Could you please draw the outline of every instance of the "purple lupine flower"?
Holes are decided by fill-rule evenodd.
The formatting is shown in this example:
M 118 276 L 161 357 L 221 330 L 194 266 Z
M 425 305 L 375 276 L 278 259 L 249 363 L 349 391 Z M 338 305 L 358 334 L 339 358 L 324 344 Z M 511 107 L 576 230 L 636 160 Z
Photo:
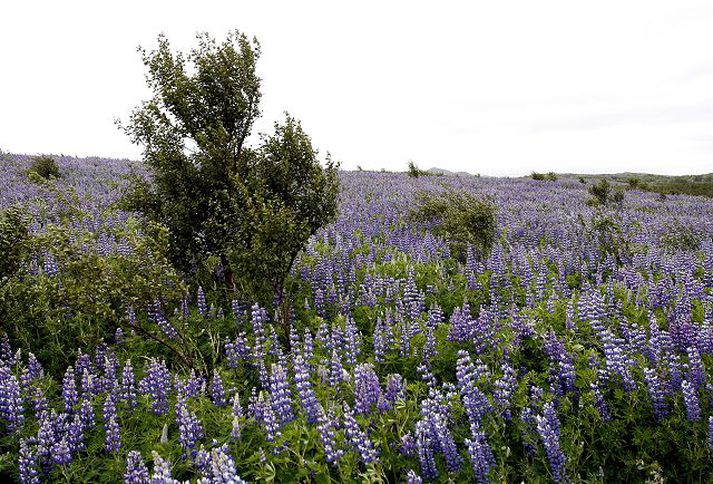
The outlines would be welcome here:
M 458 352 L 458 359 L 456 365 L 456 376 L 464 407 L 471 423 L 479 425 L 484 415 L 490 411 L 491 407 L 486 395 L 482 391 L 477 388 L 477 381 L 480 376 L 486 372 L 479 361 L 477 368 L 472 362 L 469 353 L 463 349 Z
M 266 432 L 266 439 L 270 442 L 274 442 L 277 437 L 281 436 L 279 429 L 278 419 L 270 402 L 266 401 L 264 391 L 256 395 L 254 387 L 253 389 L 248 407 L 248 409 L 257 422 L 263 426 Z
M 409 470 L 407 474 L 407 484 L 422 484 L 422 478 L 416 474 L 417 473 L 413 470 Z
M 355 365 L 358 356 L 361 352 L 360 348 L 361 344 L 361 334 L 357 328 L 353 319 L 349 316 L 345 318 L 344 329 L 345 356 L 346 362 L 350 365 Z
M 30 352 L 28 356 L 28 361 L 27 366 L 28 372 L 28 376 L 31 381 L 37 380 L 43 378 L 44 374 L 44 370 L 40 362 L 39 362 L 34 354 Z
M 665 382 L 661 381 L 655 369 L 648 368 L 644 368 L 644 378 L 652 405 L 654 415 L 657 421 L 661 421 L 668 413 L 668 407 L 666 403 L 666 391 Z
M 94 380 L 95 378 L 93 374 L 84 366 L 81 371 L 80 383 L 81 389 L 81 393 L 82 397 L 85 397 L 94 395 L 93 390 L 95 386 Z
M 171 387 L 171 379 L 170 374 L 163 360 L 159 360 L 152 358 L 146 371 L 146 376 L 139 382 L 139 390 L 144 395 L 149 395 L 151 398 L 151 407 L 158 416 L 168 412 L 168 397 Z
M 72 457 L 68 442 L 66 438 L 62 437 L 61 439 L 53 443 L 50 448 L 51 458 L 54 465 L 66 466 L 70 465 L 72 461 Z
M 75 453 L 86 449 L 84 439 L 84 428 L 80 414 L 75 414 L 67 429 L 68 442 L 71 452 Z
M 103 386 L 103 390 L 113 392 L 119 386 L 119 382 L 117 376 L 119 365 L 116 355 L 113 351 L 107 351 L 105 356 Z
M 343 375 L 344 371 L 342 364 L 341 358 L 336 348 L 332 349 L 332 356 L 330 362 L 329 382 L 330 386 L 335 387 L 345 379 Z
M 495 459 L 491 449 L 487 442 L 485 435 L 477 426 L 471 424 L 471 439 L 465 439 L 468 451 L 473 467 L 475 473 L 476 481 L 480 484 L 489 482 L 488 477 L 490 470 L 495 464 Z
M 419 420 L 416 424 L 415 428 L 417 441 L 416 442 L 421 470 L 422 475 L 427 479 L 433 479 L 437 478 L 439 474 L 436 465 L 433 446 L 433 439 L 431 435 L 430 425 L 427 420 Z
M 387 333 L 389 329 L 380 316 L 377 318 L 373 335 L 373 345 L 375 361 L 379 362 L 383 362 L 387 349 L 388 351 L 389 340 Z
M 9 367 L 0 364 L 0 419 L 5 421 L 7 425 L 7 429 L 12 433 L 21 428 L 24 422 L 22 396 L 19 382 L 15 376 L 11 374 Z
M 88 398 L 83 398 L 80 405 L 79 413 L 80 419 L 82 423 L 83 431 L 86 431 L 94 427 L 95 423 L 95 416 L 94 409 L 91 402 Z
M 378 377 L 375 372 L 373 366 L 369 363 L 364 363 L 356 366 L 354 370 L 354 410 L 356 414 L 365 414 L 370 412 L 373 406 L 377 404 L 381 396 L 381 390 Z
M 212 401 L 215 405 L 219 406 L 223 406 L 227 405 L 227 400 L 225 396 L 225 393 L 223 381 L 217 369 L 214 370 L 213 378 L 211 384 L 211 395 Z
M 292 403 L 289 385 L 287 379 L 288 377 L 287 372 L 283 366 L 279 364 L 272 364 L 271 369 L 270 387 L 272 408 L 279 419 L 281 426 L 295 419 L 292 407 Z
M 434 451 L 443 452 L 449 472 L 454 472 L 459 469 L 462 461 L 453 437 L 448 427 L 450 406 L 448 401 L 453 395 L 452 390 L 448 388 L 448 393 L 444 396 L 439 389 L 431 389 L 428 397 L 421 402 L 421 418 L 416 424 L 417 443 L 422 472 L 423 476 L 429 479 L 436 478 L 438 474 L 435 464 Z
M 543 444 L 553 478 L 557 482 L 567 481 L 565 465 L 566 459 L 564 453 L 560 450 L 559 435 L 560 423 L 555 413 L 554 406 L 551 402 L 545 403 L 545 411 L 543 416 L 536 416 L 537 430 Z
M 197 305 L 198 313 L 202 316 L 206 316 L 208 312 L 205 294 L 201 286 L 199 286 L 197 292 Z
M 53 409 L 51 413 L 45 412 L 39 416 L 39 427 L 36 440 L 37 446 L 37 454 L 40 458 L 40 460 L 49 460 L 51 457 L 51 448 L 55 440 L 55 431 L 53 423 L 53 415 L 56 415 Z
M 179 429 L 179 442 L 184 449 L 194 455 L 196 443 L 204 437 L 204 433 L 202 424 L 195 413 L 189 411 L 185 399 L 184 395 L 179 395 L 176 404 L 176 422 Z
M 698 349 L 694 346 L 689 346 L 686 350 L 688 358 L 686 378 L 694 387 L 697 390 L 705 386 L 706 380 L 706 376 L 705 367 Z
M 123 368 L 121 377 L 119 394 L 119 398 L 127 403 L 128 407 L 133 408 L 137 406 L 136 397 L 137 397 L 136 390 L 135 377 L 132 365 L 130 359 L 127 359 Z
M 122 345 L 124 342 L 124 333 L 122 328 L 118 327 L 115 332 L 114 338 L 116 345 Z
M 19 479 L 22 484 L 38 484 L 41 482 L 40 477 L 38 457 L 36 445 L 34 445 L 34 437 L 20 439 L 20 444 L 18 460 L 18 467 Z
M 366 464 L 377 461 L 379 453 L 374 447 L 372 442 L 364 431 L 361 430 L 357 422 L 351 409 L 345 404 L 344 413 L 344 424 L 345 434 L 349 443 L 359 454 L 362 461 Z
M 105 443 L 105 447 L 108 452 L 116 454 L 120 451 L 121 443 L 121 434 L 119 424 L 118 424 L 116 415 L 112 415 L 106 423 L 105 425 L 106 433 Z
M 126 469 L 123 478 L 124 484 L 149 484 L 149 472 L 139 451 L 130 451 L 127 456 Z
M 203 393 L 205 389 L 205 379 L 201 376 L 196 374 L 195 370 L 192 369 L 182 389 L 183 394 L 187 399 L 196 397 Z
M 246 484 L 238 475 L 234 459 L 229 453 L 227 446 L 223 446 L 212 449 L 201 471 L 202 476 L 197 480 L 198 484 L 226 483 L 227 484 Z
M 403 455 L 409 457 L 413 456 L 417 448 L 416 440 L 411 432 L 407 432 L 402 436 L 401 440 L 401 444 L 399 448 L 399 452 Z
M 701 417 L 701 411 L 697 392 L 695 386 L 687 380 L 683 380 L 681 387 L 686 411 L 687 419 L 690 421 L 698 421 Z
M 245 332 L 240 332 L 232 342 L 226 339 L 226 343 L 224 344 L 224 348 L 229 367 L 236 368 L 239 366 L 240 362 L 245 360 L 248 356 L 250 352 L 250 348 L 248 344 Z
M 605 421 L 611 420 L 611 418 L 606 401 L 600 387 L 600 383 L 598 379 L 595 381 L 590 383 L 590 387 L 593 393 L 594 399 L 594 406 L 597 410 L 601 418 Z
M 387 378 L 386 388 L 377 405 L 378 409 L 383 412 L 392 409 L 395 402 L 403 397 L 405 386 L 403 377 L 399 374 L 389 374 Z
M 16 359 L 9 341 L 9 337 L 5 331 L 0 334 L 0 364 L 4 363 L 6 367 L 11 367 L 15 365 Z
M 40 415 L 43 411 L 47 411 L 49 407 L 48 401 L 41 387 L 37 386 L 30 386 L 30 398 L 35 415 Z
M 427 325 L 424 331 L 424 335 L 425 339 L 424 344 L 422 350 L 422 358 L 427 361 L 429 361 L 437 356 L 436 340 L 433 328 Z
M 502 363 L 503 376 L 495 381 L 494 385 L 495 387 L 493 394 L 494 401 L 505 420 L 510 420 L 512 417 L 510 400 L 517 387 L 516 372 L 508 360 L 507 360 Z
M 117 419 L 118 419 L 116 411 L 116 396 L 110 393 L 106 398 L 103 408 L 103 413 L 104 427 L 106 431 L 105 442 L 105 447 L 108 452 L 113 453 L 119 453 L 121 442 L 121 437 L 120 430 Z
M 62 395 L 66 412 L 72 412 L 74 407 L 78 402 L 78 395 L 74 367 L 69 366 L 64 375 L 62 383 Z
M 337 448 L 335 433 L 335 429 L 338 425 L 334 418 L 328 415 L 324 410 L 320 404 L 319 407 L 317 429 L 321 442 L 324 448 L 324 452 L 326 461 L 334 466 L 336 466 L 339 460 L 344 454 L 343 450 Z
M 709 416 L 708 421 L 708 436 L 707 441 L 709 450 L 713 451 L 713 416 Z
M 296 352 L 294 363 L 295 383 L 297 392 L 307 416 L 307 420 L 310 425 L 317 424 L 319 411 L 317 398 L 309 378 L 309 371 L 301 352 Z
M 156 451 L 152 451 L 154 465 L 153 472 L 150 479 L 151 484 L 180 484 L 180 482 L 172 478 L 170 466 Z

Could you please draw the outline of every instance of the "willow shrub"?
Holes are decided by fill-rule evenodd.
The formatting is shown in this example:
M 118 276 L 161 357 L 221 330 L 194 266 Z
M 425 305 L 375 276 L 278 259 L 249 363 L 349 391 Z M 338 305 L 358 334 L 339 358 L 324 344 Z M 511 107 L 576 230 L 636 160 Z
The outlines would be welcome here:
M 448 241 L 451 254 L 457 261 L 465 262 L 469 246 L 481 257 L 489 255 L 496 238 L 496 214 L 497 208 L 493 201 L 487 198 L 483 198 L 464 192 L 449 191 L 436 193 L 432 192 L 423 192 L 419 194 L 417 208 L 412 211 L 410 215 L 411 220 L 424 223 L 435 234 L 443 237 Z
M 73 361 L 79 349 L 87 351 L 105 340 L 111 341 L 118 327 L 127 325 L 126 315 L 130 308 L 142 311 L 159 298 L 178 301 L 183 291 L 182 285 L 165 256 L 167 241 L 165 229 L 155 225 L 141 231 L 136 221 L 131 219 L 98 232 L 76 228 L 84 225 L 76 219 L 58 222 L 35 234 L 23 232 L 25 217 L 13 210 L 2 215 L 0 246 L 3 273 L 0 288 L 0 319 L 2 327 L 16 346 L 34 353 L 50 372 L 60 371 Z M 115 246 L 107 245 L 107 240 L 116 242 Z M 13 224 L 20 229 L 10 230 Z

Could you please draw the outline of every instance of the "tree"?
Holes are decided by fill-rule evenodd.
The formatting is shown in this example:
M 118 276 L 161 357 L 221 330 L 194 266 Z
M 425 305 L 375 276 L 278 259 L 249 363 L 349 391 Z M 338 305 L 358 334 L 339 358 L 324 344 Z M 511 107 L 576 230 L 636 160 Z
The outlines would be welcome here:
M 224 271 L 225 288 L 233 291 L 238 284 L 255 298 L 257 288 L 268 286 L 281 295 L 284 279 L 297 255 L 317 229 L 334 218 L 338 188 L 337 166 L 330 161 L 322 167 L 308 137 L 298 122 L 288 115 L 284 124 L 275 124 L 275 135 L 262 137 L 262 144 L 254 149 L 246 144 L 259 110 L 261 80 L 255 70 L 260 54 L 259 43 L 234 30 L 219 44 L 207 34 L 198 34 L 198 46 L 186 54 L 173 52 L 164 36 L 159 36 L 157 49 L 149 52 L 139 48 L 147 71 L 146 80 L 154 96 L 134 110 L 124 129 L 134 143 L 144 146 L 144 162 L 149 170 L 149 178 L 136 177 L 125 199 L 128 208 L 142 212 L 148 220 L 162 223 L 169 229 L 171 260 L 185 273 L 190 274 L 212 257 L 219 260 Z

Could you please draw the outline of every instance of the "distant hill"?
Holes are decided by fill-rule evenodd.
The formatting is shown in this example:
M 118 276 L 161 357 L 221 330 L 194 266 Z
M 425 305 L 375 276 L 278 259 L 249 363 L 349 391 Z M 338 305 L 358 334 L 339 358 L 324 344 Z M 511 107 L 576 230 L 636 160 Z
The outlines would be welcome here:
M 683 194 L 713 197 L 713 173 L 694 175 L 687 175 L 675 176 L 625 172 L 626 173 L 610 174 L 583 175 L 573 174 L 558 174 L 558 178 L 562 180 L 577 180 L 588 184 L 597 182 L 602 179 L 606 179 L 616 184 L 624 185 L 629 188 L 665 194 Z
M 444 175 L 467 176 L 471 176 L 473 175 L 469 173 L 464 171 L 454 172 L 441 168 L 436 167 L 432 167 L 425 171 L 427 172 L 436 175 Z

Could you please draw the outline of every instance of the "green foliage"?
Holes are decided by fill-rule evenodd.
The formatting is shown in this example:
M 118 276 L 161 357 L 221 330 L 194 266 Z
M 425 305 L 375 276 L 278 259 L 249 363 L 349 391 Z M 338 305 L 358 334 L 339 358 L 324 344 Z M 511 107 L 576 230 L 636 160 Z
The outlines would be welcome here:
M 661 245 L 668 251 L 672 252 L 683 251 L 697 251 L 700 247 L 700 238 L 690 226 L 684 226 L 679 222 L 667 225 L 667 230 L 661 235 L 660 240 Z
M 592 185 L 587 189 L 592 198 L 587 203 L 592 206 L 610 206 L 621 207 L 624 199 L 624 191 L 620 188 L 613 188 L 607 179 L 603 178 L 597 183 Z
M 283 124 L 275 123 L 275 134 L 263 138 L 263 144 L 250 164 L 245 182 L 237 186 L 240 190 L 231 199 L 231 216 L 223 221 L 230 229 L 229 235 L 231 244 L 227 252 L 228 261 L 239 275 L 249 294 L 262 297 L 264 303 L 269 303 L 266 297 L 281 293 L 283 283 L 299 252 L 305 247 L 308 240 L 321 227 L 332 220 L 336 214 L 339 183 L 335 164 L 328 158 L 324 169 L 317 160 L 317 153 L 312 146 L 309 136 L 302 129 L 300 123 L 288 115 Z
M 229 34 L 224 43 L 218 44 L 207 34 L 198 34 L 198 46 L 187 54 L 179 53 L 174 55 L 166 38 L 159 35 L 158 48 L 150 52 L 140 49 L 147 72 L 147 83 L 154 96 L 134 111 L 124 129 L 133 142 L 144 147 L 144 161 L 151 171 L 151 181 L 135 179 L 133 188 L 126 198 L 127 208 L 140 211 L 150 220 L 164 223 L 169 229 L 171 260 L 185 272 L 211 254 L 224 254 L 228 243 L 222 219 L 229 216 L 230 195 L 235 189 L 235 181 L 245 173 L 252 151 L 243 146 L 259 113 L 260 79 L 254 71 L 260 52 L 259 44 L 236 31 Z
M 0 285 L 2 285 L 6 279 L 17 273 L 25 253 L 28 236 L 28 231 L 26 221 L 22 211 L 18 208 L 11 208 L 0 212 Z
M 557 176 L 554 172 L 549 172 L 545 174 L 543 173 L 535 172 L 533 171 L 531 175 L 531 179 L 538 181 L 557 181 L 558 177 Z
M 407 172 L 410 177 L 412 177 L 416 178 L 420 177 L 423 173 L 411 159 L 408 163 L 408 168 Z
M 587 223 L 583 223 L 584 233 L 590 241 L 598 250 L 602 258 L 612 256 L 618 263 L 630 256 L 633 249 L 630 243 L 626 238 L 618 222 L 610 216 L 599 213 L 592 217 Z
M 134 142 L 144 147 L 144 159 L 151 172 L 151 180 L 136 179 L 125 199 L 126 207 L 141 212 L 150 220 L 164 224 L 169 230 L 170 260 L 185 273 L 191 273 L 212 257 L 218 259 L 225 273 L 225 286 L 232 290 L 236 285 L 254 299 L 273 299 L 264 292 L 264 285 L 281 291 L 283 280 L 296 256 L 316 230 L 335 217 L 338 187 L 337 166 L 328 159 L 326 169 L 320 165 L 310 140 L 297 121 L 288 115 L 284 124 L 275 124 L 275 135 L 263 137 L 261 146 L 252 149 L 244 144 L 259 113 L 261 81 L 254 70 L 261 51 L 258 43 L 235 30 L 220 45 L 207 34 L 198 35 L 198 46 L 187 54 L 173 53 L 167 40 L 160 35 L 158 48 L 152 52 L 141 51 L 153 97 L 135 110 L 124 129 Z
M 130 307 L 143 309 L 160 297 L 177 300 L 184 289 L 165 256 L 167 241 L 166 229 L 150 225 L 147 232 L 140 231 L 137 222 L 130 219 L 123 225 L 119 225 L 102 235 L 124 242 L 131 250 L 127 253 L 115 252 L 105 256 L 99 246 L 99 233 L 77 229 L 75 219 L 48 226 L 46 231 L 25 238 L 11 255 L 12 267 L 0 286 L 0 318 L 4 329 L 18 345 L 35 354 L 51 372 L 59 371 L 71 361 L 78 349 L 92 348 L 105 339 L 111 339 L 117 327 L 124 324 L 125 311 Z
M 410 215 L 411 220 L 429 223 L 436 234 L 444 237 L 449 241 L 451 253 L 458 261 L 465 261 L 468 247 L 473 247 L 477 254 L 483 257 L 490 253 L 496 237 L 496 212 L 497 208 L 493 202 L 486 198 L 480 198 L 465 192 L 451 192 L 437 193 L 423 192 L 419 194 L 418 206 Z
M 42 155 L 34 158 L 30 168 L 28 171 L 28 175 L 32 175 L 39 176 L 41 179 L 48 180 L 61 177 L 61 173 L 57 164 L 53 157 L 46 155 Z

